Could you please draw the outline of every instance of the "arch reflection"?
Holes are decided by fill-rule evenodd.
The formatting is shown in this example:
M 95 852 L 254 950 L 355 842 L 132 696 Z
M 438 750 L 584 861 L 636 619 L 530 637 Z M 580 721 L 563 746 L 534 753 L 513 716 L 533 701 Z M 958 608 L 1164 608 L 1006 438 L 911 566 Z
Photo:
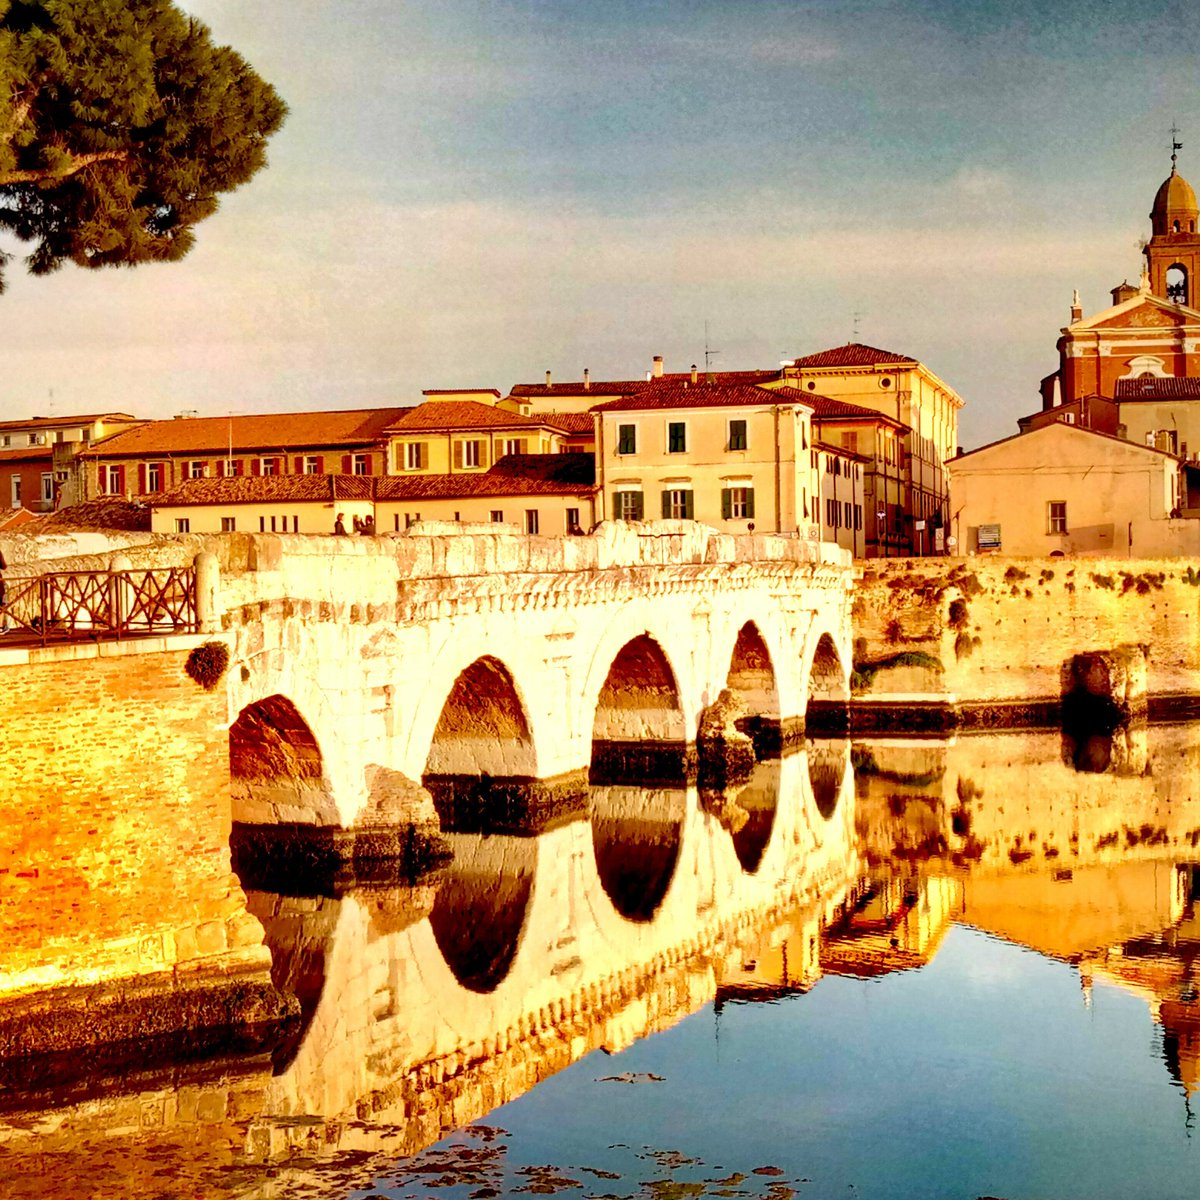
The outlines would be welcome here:
M 847 776 L 850 759 L 849 741 L 842 739 L 814 739 L 807 742 L 807 760 L 809 779 L 818 812 L 826 819 L 831 819 L 837 808 Z
M 686 788 L 649 789 L 621 786 L 592 786 L 591 791 L 591 814 L 592 842 L 599 879 L 604 890 L 617 912 L 629 921 L 648 922 L 654 917 L 671 885 L 680 856 L 687 799 Z
M 507 976 L 518 951 L 532 896 L 537 859 L 537 840 L 519 837 L 449 834 L 454 859 L 438 889 L 430 919 L 432 933 L 448 967 L 462 986 L 479 994 L 493 991 Z

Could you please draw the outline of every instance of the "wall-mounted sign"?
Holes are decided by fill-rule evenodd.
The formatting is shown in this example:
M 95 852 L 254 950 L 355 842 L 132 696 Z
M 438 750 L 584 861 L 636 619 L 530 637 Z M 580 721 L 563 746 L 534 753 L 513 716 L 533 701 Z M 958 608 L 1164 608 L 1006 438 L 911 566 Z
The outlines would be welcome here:
M 977 549 L 982 550 L 995 550 L 1001 548 L 1001 526 L 997 524 L 979 525 L 977 533 Z

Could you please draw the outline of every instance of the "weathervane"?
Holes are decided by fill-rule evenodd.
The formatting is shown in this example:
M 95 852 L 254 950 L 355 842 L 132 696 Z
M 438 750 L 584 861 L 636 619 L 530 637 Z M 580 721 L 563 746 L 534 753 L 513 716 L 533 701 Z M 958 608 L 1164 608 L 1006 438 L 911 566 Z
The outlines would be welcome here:
M 1178 139 L 1178 134 L 1181 132 L 1174 122 L 1169 132 L 1172 134 L 1172 153 L 1171 157 L 1172 167 L 1172 174 L 1176 173 L 1177 152 L 1182 148 L 1182 144 Z

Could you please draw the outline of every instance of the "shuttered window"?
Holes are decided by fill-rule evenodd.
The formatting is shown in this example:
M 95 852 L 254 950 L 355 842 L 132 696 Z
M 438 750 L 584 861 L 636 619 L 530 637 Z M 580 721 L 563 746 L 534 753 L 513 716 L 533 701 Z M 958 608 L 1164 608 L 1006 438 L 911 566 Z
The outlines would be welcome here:
M 670 489 L 662 491 L 662 515 L 664 519 L 674 519 L 689 520 L 694 519 L 694 495 L 692 489 Z

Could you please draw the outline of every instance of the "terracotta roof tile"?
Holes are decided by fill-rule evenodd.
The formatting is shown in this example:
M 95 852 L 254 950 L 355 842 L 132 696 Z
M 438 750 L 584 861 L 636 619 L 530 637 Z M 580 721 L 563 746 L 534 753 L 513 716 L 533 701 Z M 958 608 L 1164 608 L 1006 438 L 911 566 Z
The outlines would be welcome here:
M 492 388 L 461 388 L 457 389 L 423 389 L 422 394 L 426 396 L 444 396 L 491 395 L 498 399 L 502 396 L 499 390 Z
M 591 381 L 587 388 L 582 381 L 562 383 L 542 384 L 518 384 L 511 388 L 510 395 L 517 397 L 566 397 L 587 396 L 592 393 L 601 398 L 627 395 L 647 386 L 648 380 L 635 380 L 609 381 Z
M 97 499 L 37 517 L 19 528 L 22 534 L 39 534 L 70 530 L 111 529 L 149 532 L 151 528 L 151 510 L 146 504 L 113 497 Z
M 1145 377 L 1133 379 L 1121 379 L 1116 382 L 1115 399 L 1122 401 L 1130 401 L 1175 398 L 1200 398 L 1200 378 L 1186 378 L 1170 377 L 1164 378 Z
M 439 401 L 433 400 L 407 410 L 389 426 L 388 432 L 443 431 L 491 429 L 538 428 L 546 425 L 544 417 L 527 417 L 520 414 L 497 409 L 490 405 L 472 401 Z
M 845 345 L 825 350 L 795 359 L 793 365 L 799 369 L 812 368 L 850 366 L 869 366 L 891 364 L 917 365 L 916 359 L 859 343 L 850 343 Z
M 185 480 L 174 489 L 145 496 L 145 502 L 156 507 L 191 505 L 286 502 L 318 502 L 328 500 L 371 500 L 374 493 L 374 477 L 336 474 L 310 474 L 304 475 L 247 476 Z
M 592 456 L 580 454 L 510 455 L 502 457 L 486 472 L 468 474 L 378 477 L 376 496 L 381 501 L 466 498 L 474 496 L 534 495 L 591 495 L 595 490 L 595 468 Z
M 781 398 L 774 392 L 749 383 L 664 383 L 658 382 L 642 390 L 638 394 L 613 400 L 593 406 L 592 412 L 608 412 L 723 407 L 768 406 L 779 403 Z M 797 398 L 789 397 L 783 398 L 785 403 L 808 403 L 808 397 L 798 393 Z
M 0 423 L 0 431 L 16 429 L 55 428 L 87 424 L 100 420 L 134 422 L 140 419 L 124 413 L 103 412 L 99 413 L 50 417 L 36 416 L 23 420 L 7 420 Z
M 545 412 L 539 415 L 541 420 L 554 428 L 570 434 L 592 434 L 594 430 L 594 422 L 590 411 L 579 413 Z
M 23 448 L 0 450 L 0 465 L 28 462 L 51 462 L 53 457 L 53 448 L 49 445 L 42 446 L 31 446 Z
M 901 421 L 865 407 L 812 392 L 788 386 L 770 390 L 774 394 L 806 402 L 813 408 L 813 417 L 814 421 L 839 419 L 844 420 L 869 420 L 886 424 L 899 429 L 906 428 Z
M 154 421 L 100 440 L 84 455 L 91 458 L 140 457 L 153 454 L 196 454 L 225 455 L 232 440 L 234 453 L 242 454 L 259 450 L 272 451 L 327 447 L 363 447 L 379 443 L 384 437 L 384 431 L 408 410 L 400 408 L 296 412 Z

